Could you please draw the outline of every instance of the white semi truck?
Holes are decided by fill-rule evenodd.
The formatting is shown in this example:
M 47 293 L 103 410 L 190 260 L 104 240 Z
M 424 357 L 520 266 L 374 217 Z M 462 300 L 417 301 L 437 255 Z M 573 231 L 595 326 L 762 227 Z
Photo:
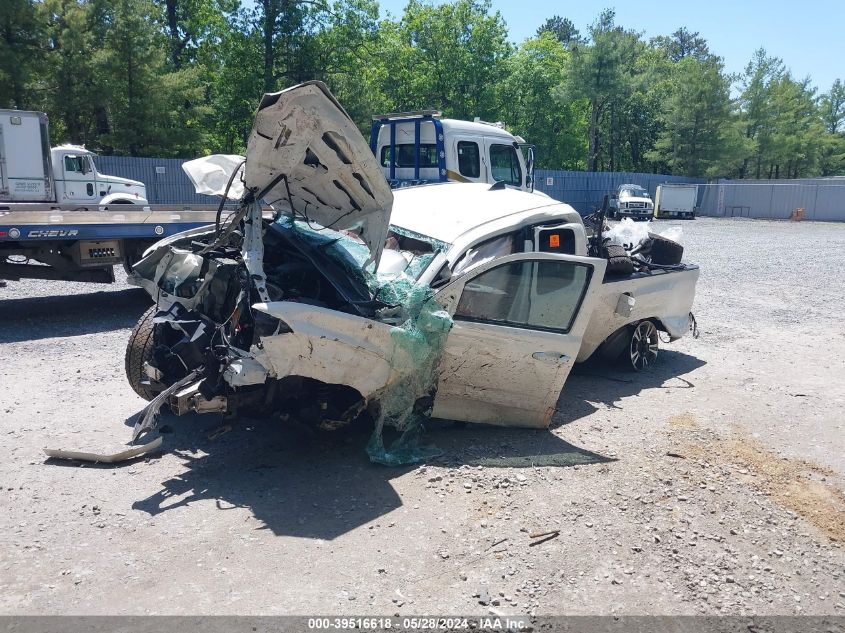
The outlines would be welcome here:
M 147 204 L 145 184 L 137 181 L 98 173 L 94 159 L 96 154 L 80 146 L 64 145 L 50 149 L 48 119 L 45 113 L 32 111 L 0 110 L 0 203 L 22 203 L 29 202 L 65 204 L 84 203 L 104 205 L 113 204 Z
M 99 173 L 94 160 L 95 154 L 83 147 L 68 145 L 50 148 L 47 114 L 32 111 L 0 110 L 0 280 L 15 280 L 29 278 L 110 283 L 114 280 L 113 266 L 120 263 L 127 267 L 136 261 L 144 250 L 161 238 L 188 229 L 215 222 L 217 206 L 149 206 L 144 183 Z
M 445 181 L 488 183 L 502 182 L 506 185 L 526 191 L 534 191 L 534 146 L 507 131 L 501 122 L 492 123 L 479 120 L 469 121 L 444 118 L 435 109 L 374 116 L 369 145 L 392 188 Z

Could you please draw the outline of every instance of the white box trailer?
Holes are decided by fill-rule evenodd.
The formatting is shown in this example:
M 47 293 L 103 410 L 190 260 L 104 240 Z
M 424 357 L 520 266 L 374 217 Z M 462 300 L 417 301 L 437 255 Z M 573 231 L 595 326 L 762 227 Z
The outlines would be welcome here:
M 39 112 L 2 110 L 0 114 L 0 202 L 41 202 L 55 199 L 52 185 L 47 115 Z
M 657 187 L 655 199 L 654 214 L 655 218 L 694 219 L 697 209 L 698 186 L 694 184 L 662 184 Z

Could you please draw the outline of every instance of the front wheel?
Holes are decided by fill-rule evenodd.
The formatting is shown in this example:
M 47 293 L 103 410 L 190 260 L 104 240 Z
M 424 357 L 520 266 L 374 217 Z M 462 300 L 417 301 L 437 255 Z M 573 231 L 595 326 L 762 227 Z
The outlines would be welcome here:
M 646 369 L 656 362 L 658 354 L 658 349 L 659 337 L 657 328 L 653 322 L 645 319 L 634 326 L 631 332 L 627 353 L 625 360 L 627 366 L 634 371 L 641 371 Z
M 157 311 L 157 306 L 153 305 L 141 316 L 130 336 L 125 355 L 125 373 L 132 389 L 141 397 L 148 401 L 153 400 L 159 392 L 151 386 L 144 370 L 144 364 L 151 361 L 155 344 L 155 326 L 153 319 Z

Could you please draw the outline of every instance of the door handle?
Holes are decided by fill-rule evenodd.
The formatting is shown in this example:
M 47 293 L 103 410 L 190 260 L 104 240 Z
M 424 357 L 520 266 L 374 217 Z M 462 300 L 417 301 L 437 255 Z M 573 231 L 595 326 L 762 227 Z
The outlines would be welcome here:
M 541 351 L 542 352 L 536 352 L 532 354 L 532 358 L 543 361 L 562 364 L 570 361 L 572 359 L 567 355 L 562 353 Z

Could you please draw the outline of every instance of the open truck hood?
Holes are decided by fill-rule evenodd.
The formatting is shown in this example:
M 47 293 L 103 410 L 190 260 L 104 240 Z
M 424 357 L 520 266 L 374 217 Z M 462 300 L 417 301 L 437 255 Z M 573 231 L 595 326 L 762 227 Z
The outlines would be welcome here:
M 388 231 L 393 195 L 379 165 L 355 124 L 322 82 L 310 81 L 276 93 L 265 94 L 260 103 L 248 142 L 244 179 L 247 188 L 271 205 L 287 204 L 288 198 L 296 213 L 311 222 L 338 230 L 353 229 L 367 245 L 373 261 L 378 262 Z

